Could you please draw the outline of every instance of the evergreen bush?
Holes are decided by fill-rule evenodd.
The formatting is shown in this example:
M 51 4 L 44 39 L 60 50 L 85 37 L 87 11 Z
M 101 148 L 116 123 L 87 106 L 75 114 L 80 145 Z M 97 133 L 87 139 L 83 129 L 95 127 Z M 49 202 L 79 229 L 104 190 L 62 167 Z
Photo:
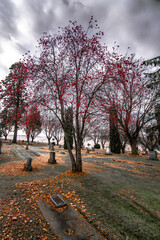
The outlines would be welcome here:
M 95 150 L 96 149 L 100 149 L 100 143 L 99 145 L 98 143 L 94 145 Z

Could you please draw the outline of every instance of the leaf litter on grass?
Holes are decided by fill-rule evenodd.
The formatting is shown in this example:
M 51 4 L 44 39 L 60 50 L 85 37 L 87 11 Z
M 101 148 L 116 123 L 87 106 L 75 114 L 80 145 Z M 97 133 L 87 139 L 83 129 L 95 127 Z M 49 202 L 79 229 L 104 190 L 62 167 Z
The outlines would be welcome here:
M 54 207 L 49 198 L 50 195 L 55 194 L 61 194 L 69 203 L 73 207 L 78 211 L 104 235 L 108 239 L 145 239 L 157 239 L 156 230 L 154 234 L 155 223 L 158 219 L 158 214 L 154 211 L 146 210 L 149 206 L 142 203 L 142 198 L 140 199 L 135 190 L 129 183 L 125 182 L 125 186 L 121 186 L 115 191 L 113 187 L 117 180 L 114 174 L 114 165 L 111 166 L 113 174 L 111 179 L 109 174 L 110 169 L 103 169 L 103 174 L 106 171 L 105 179 L 95 172 L 102 170 L 103 163 L 101 167 L 94 162 L 87 162 L 86 159 L 83 163 L 84 172 L 78 174 L 68 170 L 61 174 L 55 177 L 47 178 L 30 182 L 20 183 L 16 184 L 12 198 L 6 202 L 3 211 L 4 220 L 8 219 L 3 229 L 7 228 L 6 232 L 11 240 L 15 233 L 19 234 L 20 229 L 19 225 L 24 231 L 28 231 L 25 224 L 29 224 L 30 227 L 33 227 L 33 231 L 28 239 L 32 239 L 35 233 L 37 233 L 36 222 L 40 223 L 40 237 L 46 237 L 54 234 L 46 223 L 37 206 L 37 202 L 41 197 L 49 204 Z M 40 157 L 36 158 L 36 165 L 40 164 L 42 168 L 48 162 L 48 157 L 40 160 Z M 153 220 L 154 224 L 150 228 L 147 224 L 145 228 L 144 222 Z M 59 164 L 64 164 L 65 162 L 59 153 Z M 122 170 L 118 165 L 117 167 L 120 175 Z M 115 160 L 114 164 L 121 164 L 117 157 L 117 163 Z M 122 162 L 127 170 L 127 162 Z M 134 171 L 135 175 L 140 174 L 134 170 Z M 147 225 L 149 232 L 147 237 Z M 125 174 L 129 176 L 128 170 Z M 56 239 L 56 235 L 51 239 Z M 147 178 L 145 174 L 143 179 Z M 150 215 L 148 220 L 148 211 Z M 113 158 L 116 159 L 117 155 Z

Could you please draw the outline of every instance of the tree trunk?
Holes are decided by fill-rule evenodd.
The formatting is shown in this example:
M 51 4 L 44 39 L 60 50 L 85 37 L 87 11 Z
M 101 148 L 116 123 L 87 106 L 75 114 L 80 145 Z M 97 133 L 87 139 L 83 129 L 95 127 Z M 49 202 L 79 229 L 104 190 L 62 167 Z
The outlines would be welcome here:
M 76 154 L 76 172 L 82 172 L 82 164 L 81 149 L 81 142 L 78 142 L 77 148 L 76 151 L 77 149 Z
M 70 141 L 68 135 L 68 133 L 65 133 L 65 139 L 68 151 L 71 161 L 72 168 L 72 172 L 76 172 L 76 164 L 74 156 L 72 152 L 71 146 L 70 145 Z
M 133 138 L 130 142 L 131 150 L 132 151 L 132 155 L 138 155 L 137 142 L 134 138 L 134 141 Z
M 48 145 L 50 145 L 50 141 L 51 137 L 47 137 L 48 141 Z
M 82 139 L 80 136 L 77 140 L 76 155 L 76 171 L 78 172 L 82 172 L 82 162 L 81 147 Z
M 125 148 L 126 144 L 122 144 L 122 153 L 125 153 Z
M 27 135 L 27 141 L 29 144 L 29 139 L 30 135 L 28 133 Z
M 104 147 L 105 143 L 102 141 L 101 140 L 102 149 L 104 149 Z
M 17 143 L 17 136 L 18 126 L 16 122 L 15 124 L 14 131 L 13 141 L 11 142 L 16 143 Z

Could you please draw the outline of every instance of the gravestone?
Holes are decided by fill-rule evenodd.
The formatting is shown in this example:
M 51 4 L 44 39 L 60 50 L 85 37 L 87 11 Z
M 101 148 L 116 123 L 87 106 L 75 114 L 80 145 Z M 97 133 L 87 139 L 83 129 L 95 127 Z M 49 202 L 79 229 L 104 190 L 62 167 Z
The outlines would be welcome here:
M 52 143 L 50 143 L 49 149 L 52 150 L 54 150 L 54 144 Z
M 63 151 L 59 152 L 62 154 L 67 154 Z
M 89 148 L 86 148 L 86 153 L 89 153 L 90 152 Z
M 149 151 L 149 160 L 157 160 L 157 152 L 155 151 Z
M 27 161 L 26 165 L 24 166 L 24 170 L 27 171 L 32 171 L 32 165 L 31 167 L 32 158 L 28 158 Z
M 57 208 L 62 207 L 67 205 L 67 203 L 59 194 L 57 195 L 50 196 L 50 198 Z
M 28 142 L 26 142 L 26 150 L 28 150 Z
M 56 163 L 55 156 L 55 152 L 50 152 L 50 158 L 48 159 L 48 163 L 55 164 Z
M 112 155 L 112 154 L 109 147 L 106 147 L 106 153 L 104 154 L 108 155 Z

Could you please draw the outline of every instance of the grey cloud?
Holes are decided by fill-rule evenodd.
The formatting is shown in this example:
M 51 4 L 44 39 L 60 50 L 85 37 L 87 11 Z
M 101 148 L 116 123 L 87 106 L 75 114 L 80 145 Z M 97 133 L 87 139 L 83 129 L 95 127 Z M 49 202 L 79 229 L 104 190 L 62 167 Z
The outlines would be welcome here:
M 153 54 L 158 55 L 160 54 L 160 46 L 159 42 L 160 36 L 160 1 L 154 0 L 137 0 L 128 5 L 128 18 L 129 20 L 127 24 L 128 26 L 128 33 L 130 33 L 130 39 L 132 36 L 133 42 L 134 40 L 136 41 L 142 46 L 146 49 L 148 50 L 148 52 Z
M 1 45 L 0 46 L 0 53 L 3 53 L 3 49 Z
M 63 3 L 68 6 L 69 4 L 69 0 L 62 0 Z
M 29 48 L 29 44 L 28 47 L 23 45 L 19 43 L 14 44 L 16 45 L 16 49 L 21 53 L 23 53 L 23 54 L 27 52 Z
M 84 8 L 86 6 L 83 4 L 79 1 L 75 1 L 74 0 L 73 5 Z
M 9 71 L 9 66 L 7 67 L 6 65 L 0 64 L 1 72 L 0 82 L 3 78 L 4 80 Z
M 70 19 L 71 20 L 78 20 L 82 23 L 89 20 L 88 13 L 89 8 L 87 8 L 79 1 L 71 2 L 73 1 L 64 0 L 58 1 L 58 5 L 56 0 L 46 0 L 44 5 L 44 1 L 34 0 L 27 0 L 29 1 L 25 1 L 25 6 L 26 4 L 27 9 L 30 13 L 32 20 L 33 18 L 33 22 L 32 29 L 33 27 L 33 32 L 37 34 L 36 38 L 37 37 L 39 37 L 44 32 L 50 33 L 57 32 L 58 28 L 57 29 L 58 26 L 62 27 L 68 25 Z M 46 8 L 45 4 L 49 6 L 50 7 Z
M 29 1 L 25 1 L 25 5 L 30 14 L 30 15 L 32 19 L 32 26 L 34 34 L 38 35 L 36 36 L 42 35 L 43 32 L 47 32 L 51 29 L 53 29 L 55 22 L 54 10 L 55 6 L 54 5 L 54 1 L 48 1 L 47 0 L 44 2 L 45 1 L 33 0 L 27 0 Z M 52 3 L 50 8 L 46 10 L 45 8 L 45 4 L 49 3 L 48 2 Z
M 32 34 L 32 39 L 39 39 L 43 32 L 52 33 L 56 33 L 58 26 L 62 27 L 68 25 L 69 20 L 75 21 L 76 20 L 86 28 L 88 25 L 89 20 L 92 14 L 97 21 L 100 28 L 105 34 L 102 40 L 108 45 L 113 46 L 115 40 L 121 46 L 127 50 L 127 47 L 132 46 L 135 51 L 138 50 L 140 54 L 144 54 L 147 56 L 151 55 L 153 56 L 160 55 L 160 46 L 159 42 L 160 36 L 160 0 L 120 0 L 116 1 L 110 0 L 94 0 L 90 1 L 82 0 L 23 0 L 20 9 L 16 9 L 13 2 L 17 0 L 0 0 L 0 28 L 1 36 L 10 39 L 13 35 L 16 40 L 15 47 L 18 51 L 23 53 L 33 47 L 33 42 L 29 42 L 29 39 Z M 27 46 L 25 41 L 21 38 L 23 42 L 19 41 L 21 36 L 16 27 L 16 21 L 21 20 L 27 21 L 26 15 L 31 23 L 28 30 L 28 39 Z M 23 15 L 19 11 L 23 6 Z M 25 45 L 23 45 L 24 41 Z
M 16 14 L 14 4 L 9 0 L 4 0 L 6 1 L 0 0 L 0 35 L 7 39 L 11 40 L 11 35 L 14 36 L 18 33 L 15 20 L 16 18 Z

